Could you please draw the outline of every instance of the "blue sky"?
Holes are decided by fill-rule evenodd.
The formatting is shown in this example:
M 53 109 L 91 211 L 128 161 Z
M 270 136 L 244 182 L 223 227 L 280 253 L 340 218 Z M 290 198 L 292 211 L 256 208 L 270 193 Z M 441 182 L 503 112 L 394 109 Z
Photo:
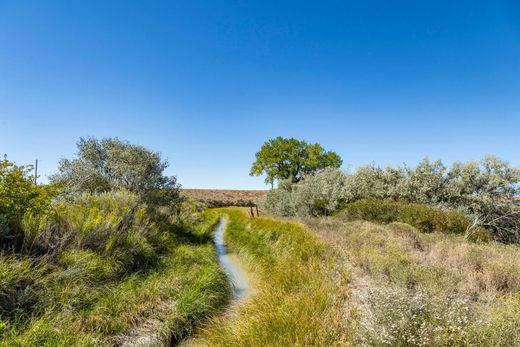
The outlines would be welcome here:
M 39 159 L 42 176 L 55 172 L 59 158 L 72 156 L 79 136 L 116 136 L 161 152 L 171 163 L 168 173 L 177 175 L 184 187 L 213 188 L 264 188 L 263 178 L 247 176 L 255 152 L 266 139 L 280 135 L 314 141 L 342 155 L 346 169 L 367 163 L 415 165 L 424 155 L 450 163 L 457 160 L 472 160 L 492 152 L 520 166 L 520 5 L 514 1 L 229 1 L 6 1 L 0 1 L 0 153 L 21 164 Z

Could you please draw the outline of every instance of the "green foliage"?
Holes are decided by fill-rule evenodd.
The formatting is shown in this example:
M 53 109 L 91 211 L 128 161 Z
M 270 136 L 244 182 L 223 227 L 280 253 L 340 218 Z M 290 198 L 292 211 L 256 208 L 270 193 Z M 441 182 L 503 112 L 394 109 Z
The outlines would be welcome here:
M 342 160 L 335 152 L 329 151 L 325 151 L 319 143 L 312 144 L 292 138 L 277 137 L 264 143 L 261 148 L 256 154 L 256 159 L 252 166 L 250 174 L 258 176 L 264 173 L 266 174 L 266 183 L 273 184 L 275 180 L 281 181 L 289 179 L 293 182 L 299 182 L 303 175 L 312 175 L 328 167 L 334 168 L 338 168 L 342 165 Z
M 15 222 L 27 211 L 33 211 L 38 212 L 44 209 L 48 204 L 51 198 L 55 193 L 55 188 L 51 186 L 34 186 L 34 176 L 31 175 L 32 170 L 32 166 L 19 166 L 11 162 L 4 158 L 0 163 L 0 215 L 5 215 L 10 222 Z
M 127 192 L 108 192 L 100 194 L 82 194 L 73 202 L 55 202 L 44 214 L 26 213 L 22 225 L 27 236 L 22 249 L 23 254 L 0 255 L 0 346 L 105 346 L 134 341 L 136 333 L 148 335 L 155 341 L 176 341 L 191 333 L 204 319 L 218 310 L 228 299 L 230 291 L 225 274 L 220 269 L 210 236 L 218 219 L 218 214 L 212 211 L 191 210 L 190 219 L 195 224 L 187 225 L 182 223 L 160 228 L 149 218 L 148 213 L 135 194 Z M 141 327 L 151 327 L 150 331 L 143 332 Z
M 399 216 L 397 221 L 411 225 L 423 232 L 432 232 L 436 231 L 446 233 L 452 233 L 461 234 L 465 233 L 469 226 L 469 223 L 467 219 L 462 213 L 457 211 L 440 209 L 418 204 L 402 204 L 399 209 Z
M 336 216 L 348 220 L 365 220 L 377 223 L 386 224 L 394 222 L 406 223 L 414 227 L 423 232 L 431 232 L 454 233 L 461 234 L 465 233 L 470 224 L 463 214 L 459 212 L 430 207 L 426 205 L 408 203 L 404 202 L 397 202 L 389 200 L 366 199 L 362 199 L 346 205 L 347 206 Z
M 336 258 L 321 242 L 316 236 L 298 224 L 263 218 L 249 219 L 242 211 L 234 209 L 219 210 L 227 216 L 228 224 L 225 233 L 226 243 L 245 261 L 245 265 L 251 270 L 255 285 L 252 297 L 240 304 L 232 315 L 224 315 L 211 322 L 195 345 L 211 346 L 348 346 L 349 330 L 341 322 L 342 308 L 347 299 L 344 291 L 340 290 L 338 284 L 346 284 L 349 276 L 344 269 L 334 269 Z
M 159 153 L 151 151 L 141 146 L 131 144 L 115 138 L 107 138 L 100 140 L 92 138 L 87 139 L 81 138 L 77 144 L 78 150 L 76 159 L 64 159 L 60 161 L 59 173 L 51 177 L 51 181 L 62 185 L 64 195 L 76 195 L 84 192 L 95 193 L 124 189 L 140 195 L 148 203 L 156 205 L 177 204 L 179 200 L 179 186 L 175 177 L 168 177 L 164 175 L 164 171 L 168 166 L 168 162 L 162 159 Z
M 342 211 L 337 214 L 337 216 L 351 221 L 356 220 L 365 220 L 383 224 L 387 224 L 392 222 L 396 222 L 399 218 L 399 204 L 389 200 L 361 199 L 346 205 Z
M 424 231 L 439 230 L 456 230 L 460 232 L 465 227 L 469 236 L 476 228 L 486 228 L 491 234 L 493 239 L 506 243 L 520 243 L 520 207 L 513 203 L 513 198 L 520 193 L 520 169 L 495 157 L 489 156 L 478 162 L 456 163 L 449 169 L 440 161 L 423 160 L 414 168 L 403 166 L 381 168 L 373 165 L 361 167 L 351 174 L 344 174 L 338 171 L 327 170 L 310 177 L 304 177 L 299 183 L 285 182 L 269 193 L 263 204 L 265 209 L 273 213 L 286 216 L 316 216 L 333 214 L 349 203 L 364 199 L 402 201 L 418 204 L 409 206 L 401 212 L 401 219 L 409 222 Z M 375 207 L 377 216 L 371 216 L 370 206 L 362 207 L 369 220 L 386 223 L 394 220 L 392 207 L 379 204 Z M 460 211 L 472 223 L 468 226 L 461 216 L 453 213 L 446 219 L 444 214 L 437 213 L 425 206 L 418 205 L 425 205 L 435 208 Z M 351 205 L 351 210 L 359 205 Z M 365 201 L 359 204 L 371 204 Z M 383 211 L 384 207 L 391 210 Z
M 0 163 L 0 249 L 18 249 L 23 238 L 20 228 L 20 223 L 22 216 L 26 213 L 39 213 L 45 210 L 50 203 L 51 197 L 55 195 L 56 191 L 55 187 L 51 186 L 34 186 L 34 176 L 31 175 L 32 167 L 19 166 L 11 162 L 4 158 Z
M 326 168 L 321 174 L 305 176 L 298 184 L 294 184 L 288 180 L 281 182 L 278 189 L 269 191 L 266 198 L 262 203 L 262 207 L 271 212 L 279 215 L 288 216 L 296 215 L 303 216 L 312 216 L 329 215 L 341 208 L 345 203 L 346 180 L 344 174 L 339 170 L 330 168 Z

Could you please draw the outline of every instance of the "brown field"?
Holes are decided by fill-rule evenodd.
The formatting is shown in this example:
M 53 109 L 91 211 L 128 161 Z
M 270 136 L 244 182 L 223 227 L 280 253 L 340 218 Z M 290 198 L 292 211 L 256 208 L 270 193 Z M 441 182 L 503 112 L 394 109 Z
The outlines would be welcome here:
M 256 201 L 266 196 L 268 191 L 266 190 L 231 190 L 209 189 L 181 189 L 181 195 L 187 198 L 203 202 L 210 207 L 242 206 L 247 206 L 256 205 Z

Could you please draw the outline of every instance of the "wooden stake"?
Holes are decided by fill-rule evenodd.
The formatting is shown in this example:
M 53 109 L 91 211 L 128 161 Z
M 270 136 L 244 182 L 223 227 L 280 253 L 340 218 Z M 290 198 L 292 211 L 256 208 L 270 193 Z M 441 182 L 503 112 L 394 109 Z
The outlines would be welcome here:
M 36 187 L 37 183 L 38 169 L 38 159 L 36 159 L 35 166 L 34 184 Z

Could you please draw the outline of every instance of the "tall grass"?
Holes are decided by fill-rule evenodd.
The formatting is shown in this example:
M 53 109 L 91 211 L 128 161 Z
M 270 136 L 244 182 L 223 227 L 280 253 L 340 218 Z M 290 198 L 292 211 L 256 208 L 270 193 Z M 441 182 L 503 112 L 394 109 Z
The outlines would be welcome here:
M 333 247 L 345 255 L 344 266 L 352 269 L 352 306 L 356 305 L 360 318 L 360 328 L 357 332 L 365 345 L 389 346 L 515 346 L 520 344 L 520 331 L 517 327 L 520 323 L 520 250 L 517 246 L 507 246 L 499 243 L 479 244 L 469 242 L 459 235 L 425 234 L 406 224 L 394 223 L 383 226 L 363 221 L 347 222 L 330 218 L 326 219 L 307 219 L 304 223 L 324 238 Z
M 214 248 L 209 238 L 218 220 L 218 214 L 210 211 L 197 214 L 193 224 L 169 225 L 156 223 L 149 218 L 146 211 L 130 193 L 109 193 L 98 195 L 87 195 L 73 203 L 56 203 L 46 215 L 26 215 L 23 222 L 25 234 L 24 246 L 20 254 L 0 255 L 0 346 L 103 346 L 129 344 L 148 335 L 161 342 L 180 340 L 192 332 L 200 323 L 217 310 L 227 301 L 230 291 L 225 275 L 219 266 Z
M 301 225 L 264 218 L 249 219 L 242 211 L 234 209 L 220 210 L 229 220 L 225 235 L 225 239 L 231 249 L 237 252 L 252 274 L 254 283 L 254 294 L 239 305 L 234 313 L 222 316 L 212 321 L 202 333 L 196 344 L 202 345 L 219 346 L 324 346 L 344 345 L 352 342 L 346 326 L 341 318 L 341 308 L 345 303 L 348 296 L 348 274 L 344 271 L 339 271 L 335 266 L 335 255 L 321 242 Z M 344 283 L 343 290 L 338 291 L 337 282 Z

